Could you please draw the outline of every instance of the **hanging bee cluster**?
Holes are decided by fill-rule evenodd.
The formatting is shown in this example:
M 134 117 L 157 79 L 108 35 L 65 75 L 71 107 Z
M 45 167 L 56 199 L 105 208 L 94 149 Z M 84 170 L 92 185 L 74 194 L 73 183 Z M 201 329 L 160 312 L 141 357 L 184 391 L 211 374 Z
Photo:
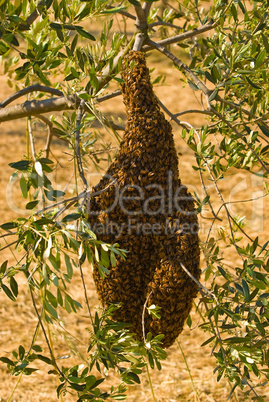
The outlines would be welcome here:
M 200 279 L 199 259 L 198 224 L 193 200 L 186 187 L 180 183 L 178 168 L 178 160 L 170 124 L 161 112 L 150 81 L 149 71 L 146 66 L 145 55 L 141 52 L 131 51 L 123 63 L 122 77 L 124 81 L 122 87 L 123 97 L 127 112 L 127 126 L 118 154 L 103 178 L 93 189 L 94 195 L 90 198 L 88 206 L 89 221 L 98 238 L 109 243 L 119 243 L 121 248 L 128 250 L 127 260 L 119 259 L 104 279 L 100 274 L 100 269 L 96 264 L 93 274 L 98 294 L 104 306 L 113 303 L 121 303 L 114 316 L 116 320 L 132 324 L 132 329 L 137 335 L 139 339 L 143 339 L 143 325 L 145 333 L 150 332 L 155 336 L 164 333 L 163 346 L 167 347 L 171 345 L 182 330 L 185 321 L 190 311 L 198 290 L 195 283 L 182 268 L 181 262 L 193 277 Z M 149 314 L 147 308 L 153 304 L 161 308 L 160 312 L 161 318 L 156 318 Z

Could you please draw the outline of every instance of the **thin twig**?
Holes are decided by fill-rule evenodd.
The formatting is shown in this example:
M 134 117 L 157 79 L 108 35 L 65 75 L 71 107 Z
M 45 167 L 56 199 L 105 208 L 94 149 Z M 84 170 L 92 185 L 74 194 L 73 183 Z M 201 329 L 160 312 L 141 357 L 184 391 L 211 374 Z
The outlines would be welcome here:
M 252 202 L 261 198 L 264 198 L 269 195 L 269 193 L 266 193 L 261 196 L 245 200 L 233 201 L 229 201 L 224 203 L 228 205 L 231 204 L 235 204 L 239 203 L 239 204 L 247 202 Z M 210 234 L 212 230 L 212 228 L 215 222 L 215 217 L 211 225 L 207 236 L 206 243 L 208 242 Z M 224 206 L 224 204 L 222 204 L 219 208 L 216 214 L 216 217 L 217 217 L 221 210 Z M 240 226 L 239 228 L 247 237 L 249 236 L 243 231 L 243 230 Z M 238 227 L 238 225 L 232 216 L 231 217 L 231 219 L 235 222 Z M 252 238 L 251 241 L 253 241 Z
M 200 283 L 188 270 L 182 262 L 180 262 L 180 264 L 181 268 L 185 271 L 190 278 L 195 282 L 199 289 L 203 297 L 205 293 L 215 300 L 215 301 L 218 305 L 218 301 L 214 293 L 212 292 Z
M 157 26 L 165 26 L 173 28 L 180 30 L 183 28 L 181 27 L 168 22 L 162 21 L 158 21 L 150 24 L 148 24 L 148 28 L 151 29 Z
M 42 121 L 47 125 L 48 129 L 48 134 L 46 144 L 44 149 L 46 157 L 47 158 L 49 158 L 50 148 L 53 136 L 54 135 L 56 135 L 55 131 L 53 129 L 53 123 L 47 118 L 41 115 L 35 116 Z M 64 137 L 64 139 L 59 136 L 57 136 L 61 139 L 68 142 Z
M 124 16 L 133 20 L 136 20 L 136 16 L 133 15 L 128 12 L 127 12 L 123 10 L 119 11 L 116 11 L 118 12 L 116 13 Z M 114 9 L 115 7 L 108 5 L 105 7 L 108 9 Z
M 69 382 L 67 378 L 66 378 L 64 374 L 58 366 L 56 362 L 56 360 L 51 347 L 49 339 L 48 339 L 46 331 L 42 321 L 41 316 L 38 311 L 34 297 L 33 292 L 33 290 L 29 286 L 32 301 L 37 317 L 40 323 L 41 328 L 44 335 L 47 346 L 48 346 L 51 357 L 52 363 L 53 365 L 61 376 L 67 381 Z
M 94 329 L 94 323 L 90 307 L 88 298 L 87 289 L 85 282 L 84 277 L 82 266 L 82 265 L 79 260 L 79 264 L 80 274 L 83 286 L 85 300 L 86 302 L 88 312 L 90 317 L 91 323 Z
M 143 339 L 146 346 L 147 341 L 146 343 L 145 325 L 145 313 L 148 301 L 150 296 L 151 296 L 152 292 L 152 290 L 147 297 L 145 302 L 143 306 L 142 317 L 142 327 Z
M 209 198 L 207 202 L 211 210 L 212 215 L 215 220 L 218 219 L 216 220 L 222 221 L 222 219 L 217 216 L 214 210 L 211 202 Z M 206 195 L 208 196 L 207 190 L 205 185 L 201 169 L 199 169 L 199 174 L 201 183 L 203 188 Z
M 210 105 L 210 109 L 215 115 L 219 117 L 219 119 L 223 121 L 230 129 L 232 129 L 235 134 L 242 140 L 249 150 L 253 153 L 264 169 L 268 172 L 269 172 L 269 169 L 260 158 L 256 152 L 251 146 L 248 142 L 244 141 L 245 137 L 237 130 L 234 128 L 233 127 L 230 122 L 225 119 L 221 114 L 217 112 L 215 108 Z
M 178 117 L 185 114 L 189 114 L 193 113 L 198 114 L 203 114 L 212 116 L 213 114 L 214 113 L 207 110 L 191 109 L 189 110 L 187 110 L 174 114 L 175 117 Z
M 84 112 L 85 105 L 85 101 L 82 99 L 80 103 L 80 106 L 78 110 L 77 118 L 76 123 L 76 127 L 77 127 L 75 140 L 76 144 L 76 155 L 77 163 L 79 174 L 86 189 L 88 188 L 88 184 L 84 174 L 84 171 L 81 157 L 81 153 L 80 134 L 80 127 L 82 119 Z
M 178 43 L 185 40 L 193 37 L 213 29 L 216 27 L 217 23 L 212 23 L 213 22 L 210 23 L 198 28 L 191 31 L 185 32 L 183 33 L 170 38 L 164 39 L 157 42 L 155 43 L 158 45 L 163 46 L 167 46 L 171 44 Z M 147 51 L 151 50 L 156 47 L 151 42 L 151 40 L 148 44 L 143 47 L 143 51 Z
M 181 353 L 186 367 L 191 381 L 194 392 L 195 392 L 198 399 L 199 402 L 200 400 L 200 399 L 198 391 L 194 383 L 193 377 L 192 377 L 190 369 L 186 358 L 180 343 L 177 338 L 177 343 Z
M 65 138 L 60 135 L 54 131 L 53 126 L 53 124 L 49 119 L 42 115 L 37 115 L 36 118 L 37 118 L 43 122 L 48 126 L 49 131 L 45 148 L 44 149 L 45 153 L 46 151 L 46 155 L 47 159 L 50 151 L 50 147 L 53 135 L 54 136 L 55 136 L 59 139 L 67 143 L 69 143 L 68 139 Z
M 151 391 L 153 402 L 157 402 L 157 400 L 155 396 L 152 382 L 148 366 L 148 364 L 146 364 L 146 367 L 148 379 Z
M 2 251 L 6 249 L 7 248 L 8 248 L 17 243 L 17 241 L 15 241 L 13 242 L 8 244 L 0 249 L 0 251 Z
M 27 125 L 29 137 L 30 144 L 33 158 L 36 163 L 37 158 L 36 160 L 36 153 L 35 148 L 33 135 L 32 131 L 31 120 L 31 116 L 29 116 L 27 120 L 28 125 Z
M 105 188 L 95 192 L 91 192 L 91 189 L 86 189 L 88 190 L 82 192 L 77 196 L 71 197 L 67 199 L 58 202 L 54 204 L 41 209 L 41 210 L 36 211 L 34 215 L 38 215 L 46 211 L 47 210 L 52 209 L 62 204 L 69 203 L 71 203 L 64 207 L 64 211 L 65 210 L 71 207 L 76 202 L 80 199 L 82 198 L 91 197 L 102 193 L 106 191 L 111 185 L 115 184 L 115 180 L 112 181 L 112 182 L 108 184 Z M 59 211 L 56 216 L 58 216 L 60 211 Z
M 208 89 L 200 79 L 191 71 L 187 65 L 186 65 L 179 59 L 165 48 L 161 45 L 149 39 L 146 41 L 154 48 L 155 48 L 162 53 L 167 57 L 173 61 L 186 75 L 204 94 L 208 98 L 212 92 L 212 90 Z
M 95 102 L 96 101 L 99 103 L 103 102 L 107 100 L 109 100 L 122 94 L 122 91 L 121 90 L 117 90 L 113 92 L 114 93 L 109 94 L 99 97 L 95 98 Z

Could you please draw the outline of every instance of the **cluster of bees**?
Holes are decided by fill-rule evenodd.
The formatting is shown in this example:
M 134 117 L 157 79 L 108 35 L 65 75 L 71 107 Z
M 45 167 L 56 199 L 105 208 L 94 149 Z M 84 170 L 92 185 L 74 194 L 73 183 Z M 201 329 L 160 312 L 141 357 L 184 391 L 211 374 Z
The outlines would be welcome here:
M 182 185 L 179 178 L 178 161 L 171 126 L 161 112 L 150 81 L 149 72 L 143 52 L 131 51 L 123 62 L 122 77 L 124 81 L 122 91 L 127 113 L 127 127 L 118 153 L 103 179 L 93 188 L 93 192 L 100 192 L 90 198 L 88 206 L 89 221 L 93 227 L 96 223 L 104 225 L 104 230 L 98 239 L 110 243 L 119 243 L 120 248 L 128 250 L 127 260 L 118 259 L 116 266 L 110 268 L 110 273 L 105 279 L 101 278 L 96 265 L 93 274 L 99 297 L 104 305 L 120 303 L 120 307 L 113 317 L 118 321 L 129 323 L 139 339 L 143 339 L 142 320 L 143 310 L 145 310 L 143 326 L 146 333 L 151 332 L 154 336 L 164 333 L 163 346 L 168 347 L 173 343 L 181 331 L 192 306 L 192 301 L 196 297 L 198 289 L 196 284 L 182 268 L 181 262 L 197 280 L 200 276 L 199 260 L 200 258 L 197 217 L 193 200 L 186 187 Z M 149 314 L 144 304 L 148 307 L 154 304 L 161 308 L 160 312 L 161 318 L 156 318 Z M 121 226 L 122 231 L 105 232 L 105 226 L 111 223 Z M 148 229 L 146 233 L 136 229 L 146 224 Z

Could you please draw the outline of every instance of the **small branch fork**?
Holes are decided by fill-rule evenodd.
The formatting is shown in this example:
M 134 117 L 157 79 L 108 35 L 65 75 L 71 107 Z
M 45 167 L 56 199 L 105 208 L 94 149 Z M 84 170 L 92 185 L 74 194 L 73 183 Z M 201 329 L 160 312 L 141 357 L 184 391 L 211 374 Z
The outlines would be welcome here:
M 135 41 L 134 43 L 133 50 L 137 51 L 141 50 L 142 47 L 144 43 L 147 39 L 148 26 L 147 21 L 148 15 L 151 7 L 151 3 L 144 3 L 142 7 L 139 5 L 140 6 L 135 6 L 136 19 L 135 23 L 136 31 Z

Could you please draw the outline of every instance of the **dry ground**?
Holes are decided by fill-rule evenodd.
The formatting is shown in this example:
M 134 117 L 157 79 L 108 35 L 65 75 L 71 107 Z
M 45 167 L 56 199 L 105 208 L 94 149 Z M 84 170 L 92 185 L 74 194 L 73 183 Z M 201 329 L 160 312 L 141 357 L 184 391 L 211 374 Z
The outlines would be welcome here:
M 201 402 L 226 402 L 230 391 L 230 385 L 224 380 L 217 383 L 213 371 L 215 367 L 215 359 L 210 356 L 210 347 L 199 346 L 209 337 L 199 327 L 200 321 L 198 313 L 192 312 L 193 329 L 186 328 L 180 336 L 179 341 L 185 354 Z M 13 171 L 7 164 L 21 159 L 26 152 L 25 135 L 25 120 L 18 120 L 1 124 L 0 130 L 0 165 L 1 169 L 0 184 L 0 222 L 4 223 L 21 213 L 20 207 L 26 203 L 19 194 L 18 185 L 9 185 L 9 178 Z M 1 291 L 0 296 L 0 356 L 7 355 L 21 344 L 29 347 L 37 321 L 26 286 L 24 277 L 20 277 L 20 292 L 16 302 L 11 302 Z M 193 402 L 198 400 L 192 386 L 188 372 L 178 345 L 174 344 L 168 351 L 168 357 L 161 372 L 151 370 L 151 376 L 157 401 L 170 401 Z M 183 88 L 179 72 L 174 70 L 170 63 L 152 53 L 148 60 L 152 66 L 158 61 L 158 71 L 167 73 L 166 85 L 155 89 L 165 105 L 174 113 L 187 109 L 200 107 L 197 95 L 189 87 Z M 76 354 L 85 354 L 85 344 L 87 348 L 89 321 L 84 310 L 77 315 L 63 316 L 63 325 L 68 333 L 58 328 L 52 328 L 55 347 L 55 353 L 58 358 L 70 354 L 68 346 L 72 349 L 71 355 L 63 364 L 76 361 Z M 57 402 L 56 389 L 56 379 L 46 372 L 46 365 L 40 365 L 40 371 L 29 377 L 23 377 L 11 401 L 38 402 Z M 262 181 L 254 181 L 249 175 L 235 172 L 221 186 L 225 200 L 240 200 L 250 195 L 250 190 L 257 195 L 262 193 L 263 189 Z M 268 239 L 266 219 L 269 209 L 265 198 L 262 202 L 239 204 L 234 204 L 232 212 L 247 216 L 252 230 L 252 237 L 259 233 L 262 242 Z M 179 165 L 182 182 L 201 197 L 203 196 L 198 174 L 191 167 L 194 161 L 192 153 L 180 138 L 178 127 L 173 127 L 177 149 L 179 153 Z M 52 150 L 59 163 L 56 180 L 60 188 L 67 188 L 67 196 L 72 195 L 72 189 L 68 184 L 71 174 L 72 167 L 65 144 L 54 140 Z M 141 402 L 152 401 L 147 375 L 143 374 L 141 386 L 129 386 L 127 402 Z M 9 375 L 4 365 L 0 363 L 0 401 L 6 401 L 18 379 Z M 86 267 L 85 271 L 91 306 L 99 306 L 93 283 L 90 268 Z M 124 111 L 121 96 L 109 104 L 100 106 L 108 113 L 119 112 L 123 117 Z M 72 294 L 76 300 L 83 302 L 83 293 L 78 273 L 72 285 Z M 37 150 L 44 148 L 46 132 L 40 127 L 35 133 Z M 5 77 L 1 76 L 1 100 L 10 95 L 10 89 L 6 84 Z M 201 238 L 205 239 L 210 223 L 205 219 L 201 222 Z M 203 122 L 192 115 L 188 115 L 186 120 L 198 128 Z M 7 258 L 13 258 L 9 251 L 5 250 L 1 256 L 1 263 Z M 111 385 L 115 383 L 114 373 L 110 372 L 108 381 Z M 76 397 L 68 394 L 63 401 L 76 401 Z M 216 210 L 220 203 L 214 195 Z M 41 336 L 38 342 L 45 346 L 44 340 Z M 67 334 L 69 333 L 76 337 L 75 341 Z M 89 165 L 89 172 L 94 171 Z M 243 400 L 238 393 L 238 400 Z M 103 137 L 108 138 L 106 133 Z

